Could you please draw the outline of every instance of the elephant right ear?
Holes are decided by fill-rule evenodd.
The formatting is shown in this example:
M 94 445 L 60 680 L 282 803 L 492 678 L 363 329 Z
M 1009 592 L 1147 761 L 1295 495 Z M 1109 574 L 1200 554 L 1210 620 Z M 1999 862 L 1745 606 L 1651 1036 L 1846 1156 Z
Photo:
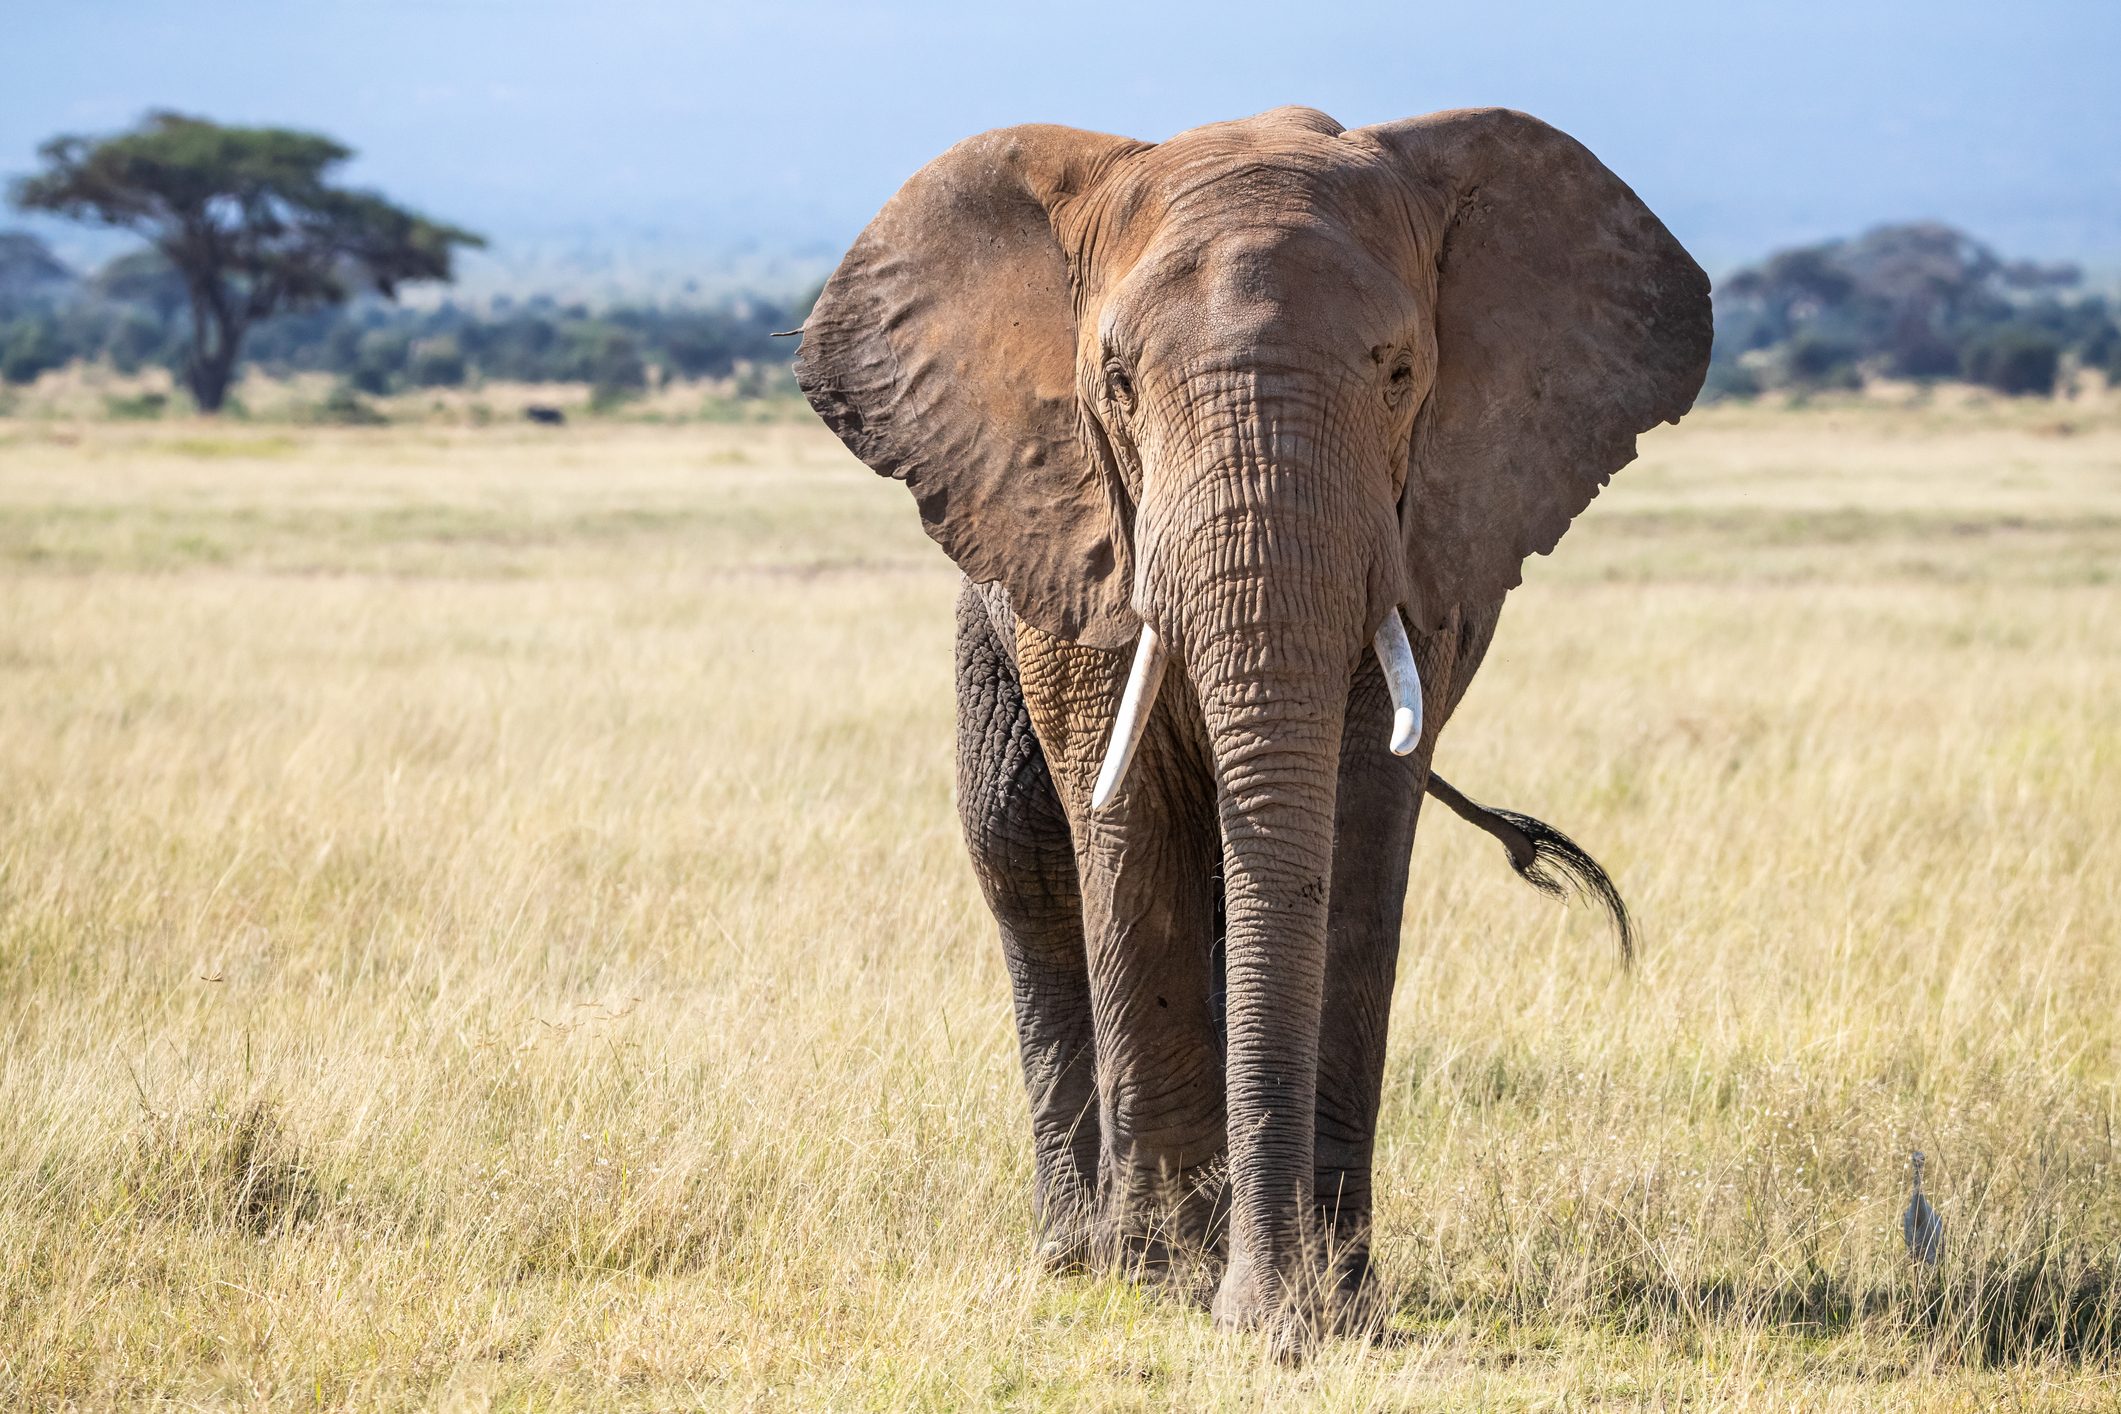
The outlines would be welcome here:
M 1054 212 L 1140 143 L 1061 127 L 1032 125 L 997 130 L 962 142 L 912 176 L 861 234 L 828 281 L 806 323 L 794 374 L 811 405 L 854 454 L 878 473 L 906 482 L 928 531 L 972 581 L 1004 585 L 1016 614 L 1049 634 L 1099 647 L 1122 648 L 1135 637 L 1130 557 L 1103 459 L 1085 439 L 1076 386 L 1077 318 L 1069 265 L 1054 226 Z

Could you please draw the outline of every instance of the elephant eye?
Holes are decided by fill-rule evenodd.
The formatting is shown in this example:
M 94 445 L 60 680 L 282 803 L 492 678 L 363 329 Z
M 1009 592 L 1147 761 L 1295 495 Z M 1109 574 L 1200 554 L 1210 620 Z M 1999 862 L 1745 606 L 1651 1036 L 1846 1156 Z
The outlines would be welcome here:
M 1112 401 L 1124 410 L 1131 410 L 1134 404 L 1135 393 L 1131 379 L 1124 367 L 1116 358 L 1106 363 L 1105 374 L 1107 392 Z
M 1388 375 L 1385 392 L 1388 404 L 1395 409 L 1403 405 L 1410 394 L 1413 384 L 1413 369 L 1411 359 L 1404 354 L 1392 365 Z

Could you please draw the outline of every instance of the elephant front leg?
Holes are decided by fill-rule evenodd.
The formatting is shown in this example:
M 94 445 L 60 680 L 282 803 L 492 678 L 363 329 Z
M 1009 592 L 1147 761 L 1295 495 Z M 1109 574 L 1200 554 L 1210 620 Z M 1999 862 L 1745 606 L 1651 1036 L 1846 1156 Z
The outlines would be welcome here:
M 1150 1276 L 1199 1285 L 1204 1300 L 1222 1235 L 1223 1065 L 1213 991 L 1215 862 L 1211 836 L 1200 820 L 1203 803 L 1158 789 L 1153 768 L 1111 810 L 1116 819 L 1092 826 L 1085 868 L 1085 918 L 1097 1043 L 1103 1201 L 1109 1232 L 1123 1261 Z
M 1329 1269 L 1329 1289 L 1347 1326 L 1363 1326 L 1378 1320 L 1371 1263 L 1372 1166 L 1387 1038 L 1411 848 L 1433 734 L 1409 758 L 1394 757 L 1388 748 L 1392 706 L 1373 656 L 1355 675 L 1342 742 L 1314 1130 L 1314 1210 Z
M 1212 985 L 1217 847 L 1197 725 L 1187 726 L 1190 703 L 1182 686 L 1159 701 L 1122 794 L 1101 812 L 1089 802 L 1112 723 L 1112 709 L 1127 667 L 1126 657 L 1056 641 L 1021 623 L 1016 630 L 1017 657 L 1034 723 L 1071 822 L 1082 901 L 1097 1072 L 1101 1247 L 1104 1255 L 1142 1274 L 1183 1283 L 1204 1277 L 1222 1238 L 1220 1167 L 1225 1145 L 1222 1054 Z
M 976 592 L 968 585 L 960 598 L 958 625 L 958 801 L 967 847 L 988 905 L 996 920 L 1011 980 L 1020 1056 L 1030 1105 L 1041 1260 L 1052 1270 L 1078 1269 L 1091 1263 L 1097 1204 L 1097 1174 L 1101 1143 L 1089 979 L 1085 954 L 1082 907 L 1071 834 L 1026 707 L 1017 672 Z

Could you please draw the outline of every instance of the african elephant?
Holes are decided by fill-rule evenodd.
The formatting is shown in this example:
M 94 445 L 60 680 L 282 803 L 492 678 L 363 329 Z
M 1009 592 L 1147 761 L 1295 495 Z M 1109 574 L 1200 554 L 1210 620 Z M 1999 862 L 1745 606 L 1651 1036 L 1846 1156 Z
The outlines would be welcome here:
M 1007 956 L 1031 1113 L 1042 1254 L 1055 1266 L 1122 1257 L 1141 1271 L 1206 1272 L 1216 1320 L 1300 1343 L 1366 1303 L 1374 1130 L 1413 829 L 1426 792 L 1505 839 L 1521 872 L 1556 885 L 1549 863 L 1619 906 L 1598 866 L 1536 820 L 1475 807 L 1429 772 L 1436 737 L 1465 692 L 1528 554 L 1548 551 L 1650 428 L 1687 411 L 1706 371 L 1712 325 L 1706 276 L 1633 192 L 1572 138 L 1518 111 L 1470 109 L 1347 131 L 1317 110 L 1286 108 L 1149 143 L 1048 125 L 1001 129 L 962 142 L 913 176 L 857 238 L 808 316 L 795 373 L 812 406 L 862 462 L 909 486 L 926 529 L 964 572 L 958 619 L 959 793 L 965 836 Z

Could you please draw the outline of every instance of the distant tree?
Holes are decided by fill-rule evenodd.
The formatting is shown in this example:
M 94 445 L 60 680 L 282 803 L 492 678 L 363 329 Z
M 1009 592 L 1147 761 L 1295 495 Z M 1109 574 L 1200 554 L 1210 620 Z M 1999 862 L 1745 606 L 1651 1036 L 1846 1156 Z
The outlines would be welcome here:
M 1996 303 L 1994 284 L 2005 269 L 1992 249 L 1965 233 L 1938 222 L 1915 222 L 1877 227 L 1854 240 L 1838 244 L 1834 258 L 1865 298 L 1892 309 L 1933 309 L 1943 318 L 1957 317 Z
M 1929 221 L 1880 226 L 1857 237 L 1779 252 L 1757 266 L 1736 272 L 1718 285 L 1716 362 L 1723 364 L 1766 350 L 1754 363 L 1796 388 L 1849 386 L 1870 370 L 1918 380 L 1960 376 L 2014 394 L 2050 392 L 2065 368 L 2098 368 L 2117 358 L 2121 333 L 2104 298 L 2082 292 L 2083 273 L 2075 265 L 2004 259 L 1980 240 L 1942 223 Z M 1743 380 L 1728 377 L 1716 386 L 1742 389 Z
M 339 304 L 361 283 L 391 297 L 403 282 L 452 279 L 455 248 L 482 246 L 482 239 L 466 230 L 428 220 L 376 195 L 332 185 L 326 175 L 353 154 L 327 137 L 283 129 L 233 127 L 159 111 L 133 131 L 107 138 L 57 136 L 40 149 L 44 169 L 15 183 L 11 196 L 18 207 L 140 232 L 185 282 L 193 329 L 183 375 L 200 410 L 214 412 L 224 402 L 245 334 L 255 323 L 277 312 Z
M 2083 269 L 2073 261 L 2044 264 L 2029 260 L 2007 262 L 1998 273 L 2004 286 L 2016 290 L 2034 292 L 2058 291 L 2076 288 L 2083 283 Z

